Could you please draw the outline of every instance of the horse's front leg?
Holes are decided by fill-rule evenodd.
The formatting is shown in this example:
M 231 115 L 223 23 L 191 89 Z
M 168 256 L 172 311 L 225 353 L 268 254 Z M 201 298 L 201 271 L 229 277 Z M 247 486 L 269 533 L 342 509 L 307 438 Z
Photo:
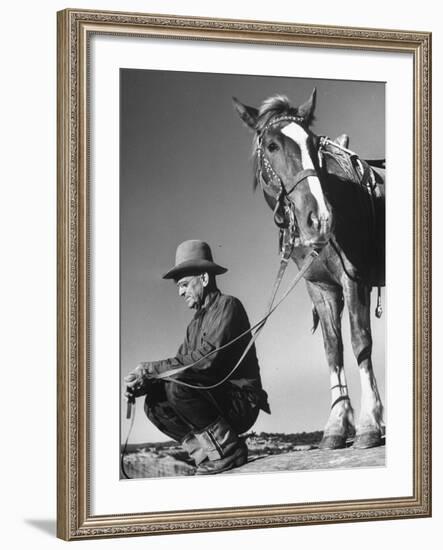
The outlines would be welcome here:
M 348 436 L 354 433 L 354 427 L 353 410 L 350 401 L 343 363 L 343 347 L 341 331 L 341 316 L 343 308 L 343 296 L 341 287 L 332 284 L 330 285 L 315 283 L 307 281 L 308 291 L 318 315 L 323 335 L 324 346 L 330 374 L 331 400 L 331 410 L 320 445 L 321 449 L 336 449 L 345 447 Z
M 352 344 L 353 350 L 359 367 L 361 386 L 361 408 L 358 420 L 356 437 L 354 443 L 355 448 L 368 448 L 377 446 L 382 443 L 383 408 L 379 393 L 371 359 L 372 347 L 372 341 L 370 321 L 370 287 L 349 280 L 344 289 L 345 298 L 349 312 Z

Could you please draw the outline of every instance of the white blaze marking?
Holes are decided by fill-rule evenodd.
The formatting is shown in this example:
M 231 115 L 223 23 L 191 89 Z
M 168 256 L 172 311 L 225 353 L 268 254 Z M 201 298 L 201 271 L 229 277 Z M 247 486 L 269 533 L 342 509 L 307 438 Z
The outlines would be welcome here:
M 291 122 L 281 130 L 281 132 L 295 142 L 299 147 L 301 151 L 302 165 L 304 169 L 315 169 L 309 153 L 308 146 L 308 136 L 304 129 L 299 125 L 293 122 Z M 317 202 L 319 213 L 319 217 L 326 219 L 330 216 L 329 215 L 325 202 L 319 178 L 310 176 L 307 179 L 310 190 Z

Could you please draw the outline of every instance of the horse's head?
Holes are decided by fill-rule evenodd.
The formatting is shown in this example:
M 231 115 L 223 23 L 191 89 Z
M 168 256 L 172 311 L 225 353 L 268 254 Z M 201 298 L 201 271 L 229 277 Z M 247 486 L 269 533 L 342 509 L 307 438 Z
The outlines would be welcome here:
M 291 107 L 287 98 L 282 96 L 276 96 L 264 101 L 259 110 L 242 104 L 234 98 L 234 105 L 244 123 L 255 132 L 255 154 L 256 176 L 255 185 L 261 184 L 266 195 L 275 201 L 286 199 L 293 208 L 302 244 L 320 248 L 329 240 L 332 228 L 332 210 L 323 192 L 318 161 L 318 150 L 319 138 L 312 133 L 309 128 L 314 114 L 316 93 L 315 88 L 309 100 L 297 108 Z

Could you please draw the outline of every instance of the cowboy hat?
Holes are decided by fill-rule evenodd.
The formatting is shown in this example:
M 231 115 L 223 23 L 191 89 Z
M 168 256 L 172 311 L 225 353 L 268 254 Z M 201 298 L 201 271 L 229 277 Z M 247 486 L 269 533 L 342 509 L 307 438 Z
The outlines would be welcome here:
M 200 240 L 188 240 L 181 243 L 177 248 L 175 262 L 175 266 L 165 274 L 163 276 L 164 279 L 173 279 L 178 280 L 183 277 L 188 275 L 207 272 L 216 275 L 224 273 L 228 270 L 214 262 L 211 250 L 208 244 Z

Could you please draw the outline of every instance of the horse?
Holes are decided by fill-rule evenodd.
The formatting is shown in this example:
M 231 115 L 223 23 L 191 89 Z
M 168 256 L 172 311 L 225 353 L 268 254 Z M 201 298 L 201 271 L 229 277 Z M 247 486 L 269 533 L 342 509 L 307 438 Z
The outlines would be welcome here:
M 313 307 L 314 331 L 320 322 L 330 379 L 331 407 L 320 444 L 320 449 L 337 449 L 346 447 L 348 440 L 353 438 L 353 448 L 361 449 L 375 447 L 383 444 L 384 433 L 383 408 L 372 363 L 372 341 L 370 315 L 370 296 L 372 287 L 377 286 L 384 286 L 385 240 L 384 179 L 382 170 L 377 170 L 348 150 L 348 138 L 345 134 L 335 141 L 315 135 L 311 129 L 316 103 L 316 88 L 310 98 L 299 107 L 292 107 L 286 96 L 276 95 L 264 101 L 259 109 L 245 105 L 233 97 L 234 107 L 244 124 L 254 132 L 253 153 L 255 172 L 254 189 L 260 185 L 266 200 L 274 213 L 274 219 L 280 230 L 282 246 L 291 241 L 290 257 L 300 269 L 306 256 L 314 249 L 320 254 L 303 275 Z M 349 314 L 352 347 L 359 370 L 361 390 L 361 409 L 356 424 L 344 369 L 341 319 L 345 304 Z M 378 303 L 376 314 L 381 316 L 381 309 Z

